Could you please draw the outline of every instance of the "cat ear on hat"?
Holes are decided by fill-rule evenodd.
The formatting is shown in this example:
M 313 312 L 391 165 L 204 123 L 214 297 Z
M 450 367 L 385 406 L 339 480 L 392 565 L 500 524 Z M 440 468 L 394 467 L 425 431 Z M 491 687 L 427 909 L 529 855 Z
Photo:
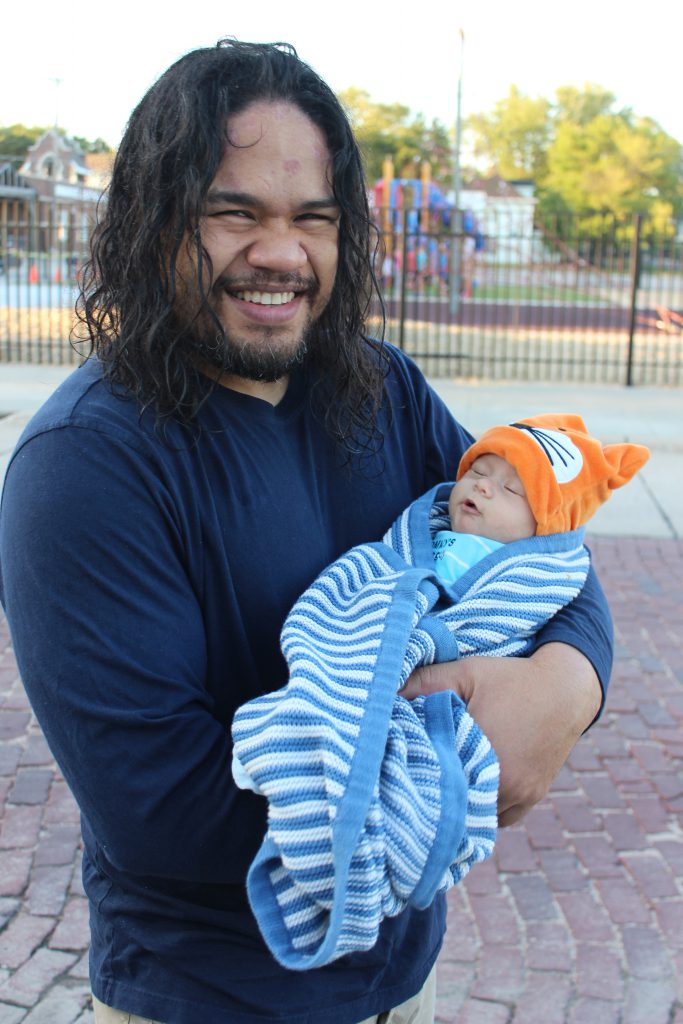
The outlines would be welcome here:
M 628 443 L 607 445 L 603 449 L 603 454 L 611 472 L 606 481 L 608 486 L 612 490 L 617 489 L 627 483 L 650 458 L 650 450 L 644 446 Z

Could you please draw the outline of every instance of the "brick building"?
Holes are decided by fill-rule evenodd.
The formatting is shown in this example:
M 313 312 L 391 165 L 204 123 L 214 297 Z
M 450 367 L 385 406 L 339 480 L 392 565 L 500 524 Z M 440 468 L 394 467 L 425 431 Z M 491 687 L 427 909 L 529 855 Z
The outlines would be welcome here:
M 78 143 L 54 127 L 43 133 L 29 149 L 17 174 L 8 165 L 0 167 L 0 263 L 6 268 L 17 268 L 17 272 L 33 281 L 40 279 L 65 280 L 72 277 L 86 252 L 99 201 L 109 180 L 114 153 L 85 154 Z

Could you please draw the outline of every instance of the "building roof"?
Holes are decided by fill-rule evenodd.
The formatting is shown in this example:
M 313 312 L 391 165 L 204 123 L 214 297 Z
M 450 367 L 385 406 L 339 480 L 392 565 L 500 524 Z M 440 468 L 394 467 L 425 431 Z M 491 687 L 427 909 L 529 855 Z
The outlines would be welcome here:
M 533 186 L 533 182 L 528 180 L 508 181 L 499 174 L 494 174 L 484 177 L 471 178 L 473 179 L 463 186 L 468 191 L 480 191 L 493 199 L 526 199 L 529 195 L 529 191 Z
M 90 173 L 101 174 L 111 174 L 116 154 L 116 152 L 108 152 L 86 153 L 84 159 L 85 166 Z
M 24 177 L 8 162 L 0 162 L 0 199 L 28 199 L 35 195 L 35 191 Z
M 67 136 L 56 127 L 45 131 L 28 150 L 20 171 L 23 176 L 42 195 L 57 198 L 71 198 L 75 196 L 84 201 L 96 201 L 109 182 L 113 157 L 112 153 L 96 154 L 84 153 L 79 143 Z

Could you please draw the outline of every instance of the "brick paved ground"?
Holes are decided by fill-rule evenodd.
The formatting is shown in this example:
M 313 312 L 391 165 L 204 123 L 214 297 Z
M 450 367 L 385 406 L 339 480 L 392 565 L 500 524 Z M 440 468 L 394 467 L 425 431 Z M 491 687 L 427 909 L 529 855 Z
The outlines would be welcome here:
M 617 649 L 607 709 L 601 721 L 578 744 L 546 800 L 529 814 L 523 824 L 501 832 L 493 860 L 474 869 L 463 885 L 450 892 L 449 933 L 440 961 L 437 1021 L 450 1024 L 683 1024 L 683 543 L 679 540 L 634 540 L 593 538 L 590 545 L 615 618 Z
M 522 824 L 501 833 L 494 860 L 478 867 L 450 897 L 449 931 L 440 962 L 437 1021 L 447 1024 L 683 1024 L 683 541 L 677 540 L 600 539 L 592 539 L 593 554 L 615 615 L 618 647 L 608 707 L 603 719 L 578 745 L 547 798 Z M 17 672 L 4 619 L 0 619 L 0 1024 L 92 1024 L 87 981 L 87 911 L 80 883 L 78 815 L 28 708 Z

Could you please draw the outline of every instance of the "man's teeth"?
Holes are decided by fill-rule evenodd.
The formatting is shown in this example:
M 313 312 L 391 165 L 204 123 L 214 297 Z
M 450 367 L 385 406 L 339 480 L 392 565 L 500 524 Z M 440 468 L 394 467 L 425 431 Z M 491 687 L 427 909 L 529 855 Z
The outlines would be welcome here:
M 288 303 L 294 299 L 296 293 L 291 291 L 287 292 L 274 293 L 255 291 L 245 291 L 236 293 L 238 298 L 245 301 L 257 304 L 270 305 L 279 305 Z

